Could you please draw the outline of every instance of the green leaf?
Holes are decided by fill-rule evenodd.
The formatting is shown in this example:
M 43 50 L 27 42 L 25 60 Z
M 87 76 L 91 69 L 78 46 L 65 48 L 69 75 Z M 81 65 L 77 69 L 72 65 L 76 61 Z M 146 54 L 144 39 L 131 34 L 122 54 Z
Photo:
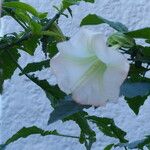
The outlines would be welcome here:
M 2 77 L 5 81 L 5 79 L 10 79 L 17 67 L 15 63 L 14 65 L 14 63 L 8 54 L 9 53 L 5 50 L 1 50 L 0 53 L 0 68 L 1 68 L 3 72 L 2 73 Z M 14 59 L 14 60 L 18 62 L 18 60 L 20 56 L 20 55 L 16 49 L 13 48 L 9 49 L 9 50 L 12 55 Z M 4 52 L 1 52 L 2 51 Z
M 110 144 L 108 145 L 103 149 L 106 150 L 111 150 L 114 146 L 114 144 Z
M 126 133 L 127 132 L 125 132 L 116 126 L 113 120 L 114 119 L 106 118 L 102 118 L 94 116 L 90 116 L 86 118 L 88 119 L 88 120 L 96 124 L 100 131 L 102 131 L 106 136 L 113 137 L 119 139 L 119 140 L 121 143 L 125 143 L 128 141 L 125 139 Z
M 125 99 L 131 109 L 133 110 L 136 115 L 138 115 L 140 107 L 143 105 L 148 96 L 142 96 L 144 97 L 138 96 L 136 97 L 131 98 L 125 97 Z
M 120 32 L 127 32 L 128 30 L 126 26 L 119 22 L 113 22 L 103 18 L 100 16 L 98 16 L 94 14 L 90 14 L 86 16 L 81 22 L 80 26 L 87 25 L 96 25 L 104 23 L 108 24 L 109 26 Z
M 50 85 L 47 80 L 40 80 L 36 77 L 32 76 L 30 76 L 30 79 L 36 84 L 43 89 L 46 94 L 47 98 L 51 101 L 51 105 L 54 107 L 58 100 L 62 99 L 67 95 L 61 91 L 57 85 L 53 86 Z
M 3 0 L 3 2 L 10 2 L 17 1 L 18 2 L 20 0 Z
M 87 150 L 91 150 L 92 144 L 96 141 L 96 137 L 95 137 L 96 135 L 94 131 L 93 131 L 89 125 L 87 119 L 85 118 L 89 115 L 86 112 L 82 111 L 83 112 L 79 112 L 72 115 L 64 119 L 64 121 L 69 121 L 71 120 L 76 122 L 80 128 L 81 129 L 80 138 L 80 143 L 82 144 L 84 143 Z
M 15 10 L 14 11 L 15 15 L 17 19 L 25 24 L 29 24 L 31 20 L 30 16 L 25 12 L 21 10 L 17 9 Z M 12 10 L 11 9 L 11 11 L 12 11 Z M 10 14 L 11 16 L 11 13 Z M 13 16 L 12 15 L 12 17 L 13 17 Z
M 140 29 L 128 32 L 124 33 L 127 35 L 133 38 L 137 38 L 146 39 L 150 39 L 150 28 L 147 27 L 147 28 Z
M 142 66 L 138 66 L 135 64 L 130 64 L 130 69 L 128 75 L 129 76 L 133 79 L 137 78 L 139 76 L 144 76 L 146 72 L 150 70 L 150 69 L 146 68 Z
M 23 41 L 20 46 L 21 47 L 17 47 L 24 51 L 31 55 L 34 55 L 34 53 L 36 49 L 39 44 L 39 36 L 33 35 L 29 38 L 28 39 L 28 40 Z
M 57 43 L 55 42 L 54 42 L 50 44 L 49 43 L 47 51 L 49 54 L 50 59 L 51 58 L 55 56 L 56 55 L 58 51 L 57 47 Z
M 16 1 L 12 2 L 7 2 L 3 3 L 3 6 L 11 8 L 21 9 L 22 10 L 28 12 L 34 16 L 38 17 L 39 15 L 40 14 L 36 11 L 35 7 L 34 9 L 31 5 L 21 2 L 17 2 Z
M 73 5 L 75 5 L 79 2 L 83 1 L 93 3 L 96 1 L 94 0 L 63 0 L 62 2 L 63 6 L 63 9 L 67 9 L 69 7 Z
M 0 94 L 2 94 L 3 88 L 3 81 L 4 83 L 3 75 L 2 68 L 0 68 Z
M 42 30 L 42 26 L 38 23 L 32 20 L 30 22 L 30 27 L 32 31 L 33 34 L 40 34 L 40 33 Z
M 50 59 L 47 59 L 49 60 L 45 60 L 40 62 L 35 62 L 27 64 L 27 65 L 20 74 L 21 75 L 26 74 L 24 73 L 29 73 L 33 72 L 40 71 L 44 68 L 49 68 L 50 66 Z
M 3 144 L 1 146 L 2 148 L 7 146 L 7 145 L 16 141 L 21 138 L 27 138 L 28 136 L 38 134 L 42 136 L 53 135 L 59 135 L 56 130 L 52 131 L 45 131 L 35 126 L 31 126 L 33 127 L 27 127 L 29 128 L 24 127 L 21 129 L 15 134 L 10 138 Z
M 142 58 L 142 62 L 150 63 L 150 47 L 143 47 L 142 50 L 142 56 L 143 54 Z
M 76 113 L 83 110 L 84 107 L 88 107 L 87 106 L 83 106 L 78 104 L 73 101 L 72 100 L 71 96 L 67 97 L 66 96 L 66 100 L 62 100 L 56 104 L 53 111 L 51 112 L 50 117 L 48 121 L 48 125 L 49 124 L 56 122 L 56 121 L 64 119 L 64 118 Z
M 125 81 L 122 85 L 120 89 L 120 95 L 127 96 L 125 97 L 131 98 L 139 96 L 145 96 L 149 94 L 150 92 L 150 83 L 149 81 L 145 82 L 133 82 Z
M 149 149 L 147 150 L 150 150 L 150 143 L 147 145 L 145 146 Z
M 143 47 L 143 48 L 142 52 L 145 57 L 148 56 L 146 57 L 150 57 L 150 47 Z

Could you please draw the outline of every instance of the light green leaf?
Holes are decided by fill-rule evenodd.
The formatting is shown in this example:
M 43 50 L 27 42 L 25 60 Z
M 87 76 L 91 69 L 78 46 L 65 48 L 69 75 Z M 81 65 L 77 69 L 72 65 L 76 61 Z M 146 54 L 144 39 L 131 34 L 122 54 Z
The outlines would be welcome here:
M 150 28 L 147 27 L 147 28 L 140 29 L 132 31 L 126 32 L 125 34 L 133 38 L 137 38 L 146 39 L 150 39 Z
M 40 34 L 40 33 L 42 30 L 42 26 L 38 23 L 32 20 L 30 22 L 30 26 L 33 34 Z
M 28 12 L 37 17 L 39 16 L 39 14 L 36 10 L 35 8 L 34 8 L 30 5 L 22 2 L 18 2 L 14 1 L 15 2 L 7 2 L 3 3 L 3 6 L 11 8 L 21 9 L 22 10 Z
M 128 30 L 126 26 L 119 22 L 113 22 L 103 18 L 100 16 L 98 16 L 94 14 L 90 14 L 86 16 L 81 22 L 80 26 L 87 25 L 98 25 L 104 23 L 108 24 L 109 26 L 120 32 L 127 32 Z
M 62 1 L 63 7 L 63 9 L 67 9 L 69 7 L 78 3 L 79 2 L 83 1 L 93 3 L 96 1 L 94 0 L 64 0 Z

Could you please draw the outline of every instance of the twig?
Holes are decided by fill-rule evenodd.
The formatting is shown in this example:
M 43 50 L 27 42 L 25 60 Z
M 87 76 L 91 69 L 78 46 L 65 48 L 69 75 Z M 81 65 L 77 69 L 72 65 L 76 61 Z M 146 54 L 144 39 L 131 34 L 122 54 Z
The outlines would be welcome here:
M 14 46 L 19 44 L 28 39 L 32 36 L 32 32 L 31 31 L 27 33 L 22 37 L 16 41 L 9 44 L 2 44 L 0 45 L 0 49 L 6 49 Z M 60 11 L 59 13 L 58 13 L 49 21 L 45 27 L 43 27 L 43 31 L 45 31 L 50 28 L 53 23 L 60 17 L 61 13 Z

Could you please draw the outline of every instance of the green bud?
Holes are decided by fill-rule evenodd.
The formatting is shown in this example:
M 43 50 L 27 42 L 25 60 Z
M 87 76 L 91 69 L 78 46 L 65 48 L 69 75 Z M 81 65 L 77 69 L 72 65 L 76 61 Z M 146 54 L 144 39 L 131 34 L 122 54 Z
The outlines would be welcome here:
M 109 37 L 107 40 L 107 44 L 111 46 L 116 46 L 117 45 L 119 47 L 130 48 L 134 46 L 135 44 L 135 40 L 132 38 L 131 38 L 128 36 L 122 33 L 118 32 L 116 33 L 115 33 L 110 36 Z

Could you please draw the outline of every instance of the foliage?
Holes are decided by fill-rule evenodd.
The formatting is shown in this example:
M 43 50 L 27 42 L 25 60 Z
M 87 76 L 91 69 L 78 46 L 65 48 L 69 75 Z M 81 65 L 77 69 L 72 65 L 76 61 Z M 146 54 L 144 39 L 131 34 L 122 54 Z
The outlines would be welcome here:
M 20 69 L 20 76 L 24 75 L 43 90 L 50 101 L 54 110 L 51 112 L 48 124 L 54 123 L 55 121 L 62 120 L 63 122 L 68 121 L 74 121 L 79 127 L 81 131 L 79 137 L 60 134 L 56 131 L 46 131 L 35 126 L 29 127 L 28 128 L 24 127 L 15 134 L 4 143 L 0 147 L 1 150 L 5 149 L 7 145 L 16 141 L 21 138 L 26 138 L 33 134 L 38 134 L 42 136 L 53 135 L 79 139 L 80 143 L 85 145 L 86 149 L 88 150 L 92 149 L 92 145 L 96 140 L 96 133 L 92 127 L 91 123 L 96 125 L 100 131 L 107 136 L 118 139 L 120 143 L 118 144 L 110 144 L 105 147 L 104 150 L 110 150 L 114 147 L 118 146 L 132 149 L 137 148 L 141 149 L 145 146 L 149 147 L 150 143 L 150 136 L 146 136 L 145 139 L 133 142 L 129 142 L 126 138 L 126 132 L 119 128 L 112 119 L 93 116 L 89 116 L 85 110 L 92 106 L 81 106 L 73 101 L 71 95 L 67 95 L 59 89 L 57 85 L 53 86 L 45 79 L 41 80 L 35 76 L 35 71 L 41 71 L 46 68 L 50 67 L 49 61 L 58 51 L 56 44 L 59 42 L 64 41 L 69 39 L 69 37 L 64 36 L 58 24 L 59 19 L 61 15 L 65 15 L 64 12 L 67 9 L 72 16 L 71 5 L 78 5 L 81 0 L 62 0 L 61 6 L 58 10 L 58 13 L 52 18 L 48 18 L 47 12 L 40 12 L 28 4 L 21 2 L 18 0 L 4 0 L 2 6 L 2 16 L 0 17 L 8 16 L 12 17 L 23 29 L 18 33 L 14 32 L 7 34 L 0 38 L 0 93 L 3 93 L 3 83 L 12 77 L 16 69 Z M 101 25 L 105 24 L 114 29 L 114 33 L 109 37 L 107 42 L 111 46 L 119 46 L 121 53 L 128 55 L 130 63 L 130 70 L 127 78 L 120 88 L 120 96 L 124 96 L 127 103 L 136 115 L 138 114 L 142 105 L 143 105 L 150 93 L 150 79 L 144 76 L 150 69 L 149 67 L 150 63 L 150 29 L 149 27 L 132 31 L 128 31 L 128 28 L 120 22 L 114 22 L 104 18 L 95 14 L 89 14 L 81 21 L 80 26 L 91 25 Z M 41 46 L 41 53 L 45 54 L 45 59 L 41 61 L 29 63 L 23 69 L 19 64 L 18 60 L 22 58 L 19 51 L 23 51 L 30 55 L 34 56 L 37 46 Z M 144 39 L 147 46 L 136 44 L 136 39 Z M 82 0 L 86 2 L 94 3 L 94 0 Z

